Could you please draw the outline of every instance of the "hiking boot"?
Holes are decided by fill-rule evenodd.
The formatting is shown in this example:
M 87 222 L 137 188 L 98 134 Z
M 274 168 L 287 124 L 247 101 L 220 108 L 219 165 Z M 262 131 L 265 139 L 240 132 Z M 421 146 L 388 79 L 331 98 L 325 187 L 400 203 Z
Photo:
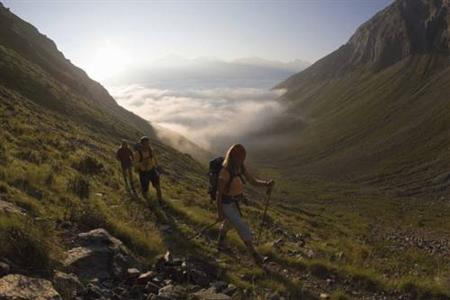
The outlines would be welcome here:
M 217 247 L 218 251 L 223 252 L 229 252 L 230 250 L 230 248 L 226 245 L 225 240 L 225 236 L 221 235 L 218 240 L 218 244 Z
M 266 260 L 260 255 L 256 252 L 254 252 L 253 254 L 252 252 L 252 257 L 256 265 L 257 264 L 259 266 L 263 266 Z

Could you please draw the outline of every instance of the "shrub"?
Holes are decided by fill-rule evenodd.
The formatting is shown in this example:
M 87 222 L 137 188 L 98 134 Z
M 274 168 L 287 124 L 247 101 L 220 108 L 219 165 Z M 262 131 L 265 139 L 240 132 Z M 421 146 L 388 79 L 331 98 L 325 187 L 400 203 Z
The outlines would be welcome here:
M 50 260 L 49 255 L 50 249 L 47 236 L 48 231 L 41 230 L 37 227 L 20 220 L 16 216 L 14 219 L 8 217 L 0 216 L 0 257 L 5 258 L 24 270 L 34 273 L 47 273 L 50 268 Z
M 87 175 L 95 175 L 101 173 L 104 169 L 104 165 L 96 159 L 92 157 L 88 156 L 85 157 L 79 161 L 72 164 L 72 167 L 77 170 L 81 173 Z
M 68 190 L 76 195 L 81 199 L 85 199 L 89 198 L 90 192 L 90 185 L 88 180 L 81 176 L 76 176 L 76 177 L 69 180 L 68 185 Z
M 36 164 L 40 164 L 48 160 L 48 155 L 44 153 L 40 153 L 36 151 L 28 149 L 24 150 L 22 150 L 17 153 L 16 155 L 19 159 L 30 162 Z
M 0 165 L 5 165 L 7 162 L 7 158 L 6 149 L 4 145 L 2 144 L 0 144 Z
M 44 194 L 41 190 L 35 187 L 31 184 L 27 178 L 18 178 L 12 182 L 12 185 L 21 190 L 30 196 L 36 199 L 40 200 L 43 198 Z

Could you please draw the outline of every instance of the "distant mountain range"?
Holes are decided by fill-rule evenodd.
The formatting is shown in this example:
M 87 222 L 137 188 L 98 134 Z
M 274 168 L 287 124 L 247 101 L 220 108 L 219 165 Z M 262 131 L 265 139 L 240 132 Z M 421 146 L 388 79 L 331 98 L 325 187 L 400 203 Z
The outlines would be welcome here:
M 226 61 L 215 58 L 202 57 L 193 59 L 188 59 L 174 55 L 170 55 L 143 66 L 130 67 L 127 71 L 112 77 L 105 81 L 107 85 L 118 85 L 137 84 L 154 87 L 163 88 L 196 88 L 229 87 L 235 86 L 244 87 L 271 87 L 274 83 L 284 79 L 304 69 L 311 64 L 300 60 L 296 60 L 289 62 L 284 62 L 253 57 Z
M 260 134 L 253 137 L 255 151 L 265 150 L 260 159 L 273 166 L 280 166 L 290 174 L 314 174 L 340 180 L 349 179 L 355 181 L 378 185 L 405 195 L 437 195 L 448 192 L 450 184 L 450 156 L 449 152 L 450 134 L 450 71 L 449 66 L 450 16 L 449 0 L 398 0 L 359 27 L 355 33 L 346 44 L 303 71 L 290 77 L 275 87 L 288 90 L 281 100 L 289 107 L 287 113 L 263 129 Z M 272 150 L 276 153 L 268 154 Z

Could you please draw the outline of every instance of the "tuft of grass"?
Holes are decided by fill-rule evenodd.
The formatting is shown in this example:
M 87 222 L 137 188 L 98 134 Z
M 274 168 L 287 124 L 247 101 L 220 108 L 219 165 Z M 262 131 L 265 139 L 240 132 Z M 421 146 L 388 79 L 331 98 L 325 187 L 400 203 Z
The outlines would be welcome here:
M 82 176 L 76 176 L 68 181 L 68 184 L 67 189 L 81 199 L 85 199 L 89 198 L 90 194 L 90 185 L 89 180 Z
M 81 173 L 85 175 L 94 175 L 99 174 L 103 172 L 105 167 L 104 166 L 99 160 L 93 157 L 89 156 L 85 156 L 80 160 L 72 164 L 72 167 L 77 170 Z
M 49 274 L 51 270 L 52 266 L 50 255 L 56 251 L 56 247 L 54 241 L 53 231 L 46 226 L 43 226 L 21 217 L 0 215 L 0 256 L 12 263 L 13 267 L 25 272 L 44 274 Z
M 408 294 L 411 298 L 424 300 L 433 299 L 439 300 L 442 299 L 450 299 L 450 293 L 449 289 L 446 289 L 440 286 L 433 282 L 430 282 L 429 279 L 420 280 L 416 279 L 405 279 L 398 284 L 398 289 L 403 293 Z

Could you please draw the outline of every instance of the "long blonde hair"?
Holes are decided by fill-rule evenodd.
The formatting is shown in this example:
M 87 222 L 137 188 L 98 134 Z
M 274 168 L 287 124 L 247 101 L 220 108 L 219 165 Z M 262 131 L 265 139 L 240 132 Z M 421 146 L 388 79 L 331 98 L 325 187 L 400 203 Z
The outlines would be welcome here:
M 244 163 L 246 155 L 246 150 L 243 145 L 239 144 L 235 144 L 230 147 L 226 153 L 223 164 L 223 167 L 227 169 L 231 174 L 241 174 L 245 172 L 245 167 Z

